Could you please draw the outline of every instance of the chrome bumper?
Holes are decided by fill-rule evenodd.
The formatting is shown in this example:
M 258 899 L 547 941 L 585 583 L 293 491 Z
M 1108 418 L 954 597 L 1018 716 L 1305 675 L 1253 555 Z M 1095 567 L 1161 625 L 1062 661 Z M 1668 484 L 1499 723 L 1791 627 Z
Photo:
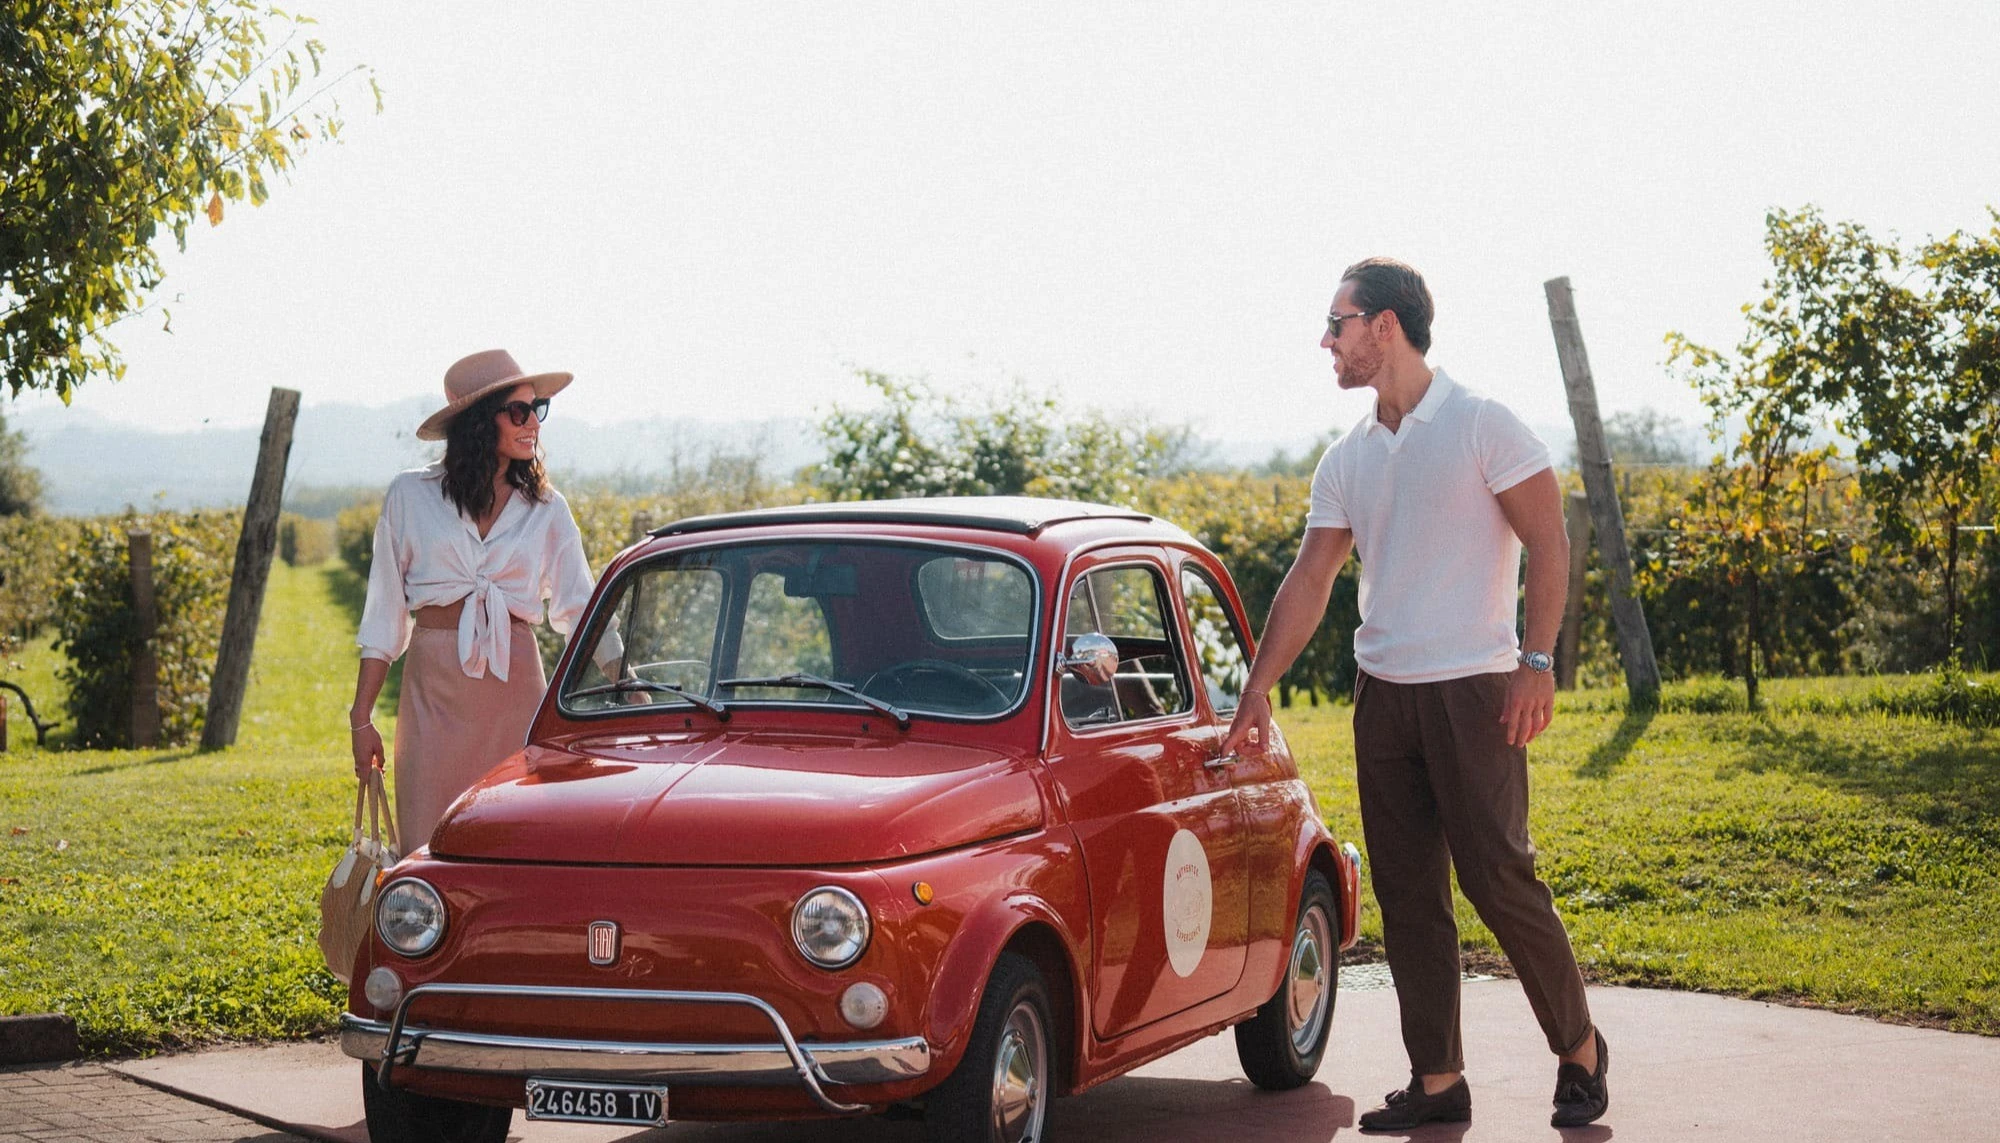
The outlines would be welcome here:
M 930 1049 L 924 1038 L 800 1045 L 774 1007 L 753 996 L 731 993 L 493 985 L 431 985 L 412 988 L 388 1023 L 341 1015 L 342 1053 L 377 1065 L 377 1079 L 386 1085 L 393 1068 L 408 1066 L 506 1076 L 537 1076 L 703 1085 L 767 1086 L 801 1083 L 824 1109 L 840 1114 L 864 1110 L 866 1105 L 837 1102 L 826 1093 L 825 1086 L 884 1083 L 918 1078 L 930 1070 Z M 770 1021 L 779 1042 L 742 1044 L 662 1043 L 555 1039 L 478 1033 L 408 1024 L 406 1018 L 412 1002 L 425 995 L 528 997 L 597 1001 L 727 1004 L 755 1008 Z

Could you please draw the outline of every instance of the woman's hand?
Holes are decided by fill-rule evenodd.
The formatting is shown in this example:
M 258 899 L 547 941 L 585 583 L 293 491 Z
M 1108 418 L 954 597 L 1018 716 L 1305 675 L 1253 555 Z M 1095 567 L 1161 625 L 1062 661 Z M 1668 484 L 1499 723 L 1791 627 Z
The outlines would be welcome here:
M 366 654 L 359 661 L 355 698 L 348 714 L 356 777 L 366 782 L 371 768 L 379 770 L 386 768 L 386 757 L 381 736 L 372 723 L 372 714 L 389 670 L 389 661 Z
M 386 763 L 383 740 L 371 721 L 351 730 L 351 741 L 353 752 L 355 773 L 358 780 L 367 781 L 370 769 L 385 770 Z

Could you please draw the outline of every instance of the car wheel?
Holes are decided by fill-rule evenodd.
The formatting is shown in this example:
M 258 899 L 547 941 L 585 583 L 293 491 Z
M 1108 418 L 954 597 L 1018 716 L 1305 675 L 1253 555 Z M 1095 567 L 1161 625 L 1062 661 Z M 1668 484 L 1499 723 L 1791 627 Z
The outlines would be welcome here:
M 511 1108 L 490 1106 L 416 1094 L 399 1088 L 382 1089 L 371 1065 L 363 1064 L 363 1107 L 371 1143 L 505 1143 L 513 1112 Z
M 1235 1026 L 1238 1057 L 1248 1079 L 1265 1090 L 1288 1090 L 1304 1085 L 1314 1077 L 1327 1046 L 1338 981 L 1338 935 L 1336 931 L 1334 896 L 1323 874 L 1310 870 L 1303 887 L 1285 972 L 1277 991 L 1251 1019 Z
M 967 1050 L 952 1074 L 930 1094 L 925 1106 L 926 1136 L 935 1143 L 1039 1143 L 1043 1138 L 1048 1104 L 1054 1093 L 1051 1085 L 1052 1037 L 1046 986 L 1032 962 L 1016 953 L 1002 953 L 984 992 Z

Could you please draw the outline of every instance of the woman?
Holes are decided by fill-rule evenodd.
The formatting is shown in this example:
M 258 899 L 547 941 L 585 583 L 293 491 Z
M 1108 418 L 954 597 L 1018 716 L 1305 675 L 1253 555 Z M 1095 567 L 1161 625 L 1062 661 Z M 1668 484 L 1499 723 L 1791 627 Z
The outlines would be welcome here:
M 579 531 L 564 498 L 549 483 L 539 455 L 539 427 L 552 397 L 573 380 L 568 372 L 527 375 L 503 349 L 462 358 L 445 374 L 446 405 L 417 428 L 418 439 L 447 441 L 443 461 L 398 475 L 388 489 L 374 538 L 373 559 L 358 641 L 361 657 L 350 727 L 356 776 L 385 765 L 383 742 L 370 717 L 391 662 L 408 651 L 398 706 L 395 788 L 398 833 L 406 850 L 424 844 L 448 806 L 493 765 L 520 748 L 547 684 L 530 624 L 540 619 L 545 599 L 550 623 L 561 634 L 571 631 L 593 589 Z M 614 634 L 598 653 L 617 659 Z

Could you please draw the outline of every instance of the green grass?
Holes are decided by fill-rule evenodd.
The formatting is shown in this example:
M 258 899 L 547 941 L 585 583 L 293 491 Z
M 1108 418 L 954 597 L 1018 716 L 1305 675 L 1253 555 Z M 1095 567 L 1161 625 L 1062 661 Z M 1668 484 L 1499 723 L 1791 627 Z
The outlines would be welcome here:
M 61 1010 L 74 1017 L 87 1050 L 112 1052 L 229 1038 L 292 1037 L 327 1031 L 344 1005 L 344 989 L 322 967 L 315 943 L 318 887 L 345 842 L 352 806 L 344 717 L 354 684 L 353 620 L 329 592 L 348 574 L 328 567 L 295 570 L 279 563 L 273 570 L 237 745 L 226 751 L 38 751 L 27 720 L 10 711 L 11 753 L 0 756 L 0 1014 Z M 61 710 L 53 652 L 44 644 L 26 649 L 6 677 L 29 688 L 45 720 Z
M 1741 685 L 1704 681 L 1669 688 L 1661 713 L 1627 712 L 1616 691 L 1563 696 L 1555 726 L 1533 747 L 1533 836 L 1582 962 L 1593 978 L 1776 998 L 1998 1035 L 2000 1028 L 2000 732 L 1890 713 L 1871 697 L 1925 687 L 1926 679 L 1771 681 L 1762 714 L 1740 710 Z M 71 752 L 34 750 L 32 728 L 13 710 L 10 754 L 0 756 L 0 1014 L 61 1010 L 74 1016 L 90 1051 L 118 1052 L 224 1039 L 296 1037 L 330 1030 L 345 998 L 314 947 L 318 887 L 346 839 L 352 791 L 344 718 L 352 687 L 359 582 L 336 566 L 296 569 L 275 566 L 238 746 L 226 751 Z M 1346 705 L 1285 711 L 1280 717 L 1337 835 L 1360 842 Z M 47 715 L 61 711 L 52 650 L 30 646 L 3 676 L 27 686 Z M 1468 948 L 1492 950 L 1491 937 L 1461 901 L 1461 923 Z M 1364 902 L 1363 938 L 1380 941 L 1372 899 Z M 1738 707 L 1709 696 L 1733 687 Z
M 1695 989 L 1792 1001 L 1987 1034 L 2000 1034 L 2000 753 L 2000 733 L 1927 719 L 1891 715 L 1619 713 L 1592 711 L 1605 695 L 1563 699 L 1552 727 L 1531 749 L 1531 834 L 1584 970 L 1595 980 Z M 1351 756 L 1349 707 L 1291 711 L 1282 721 L 1336 833 L 1360 840 Z M 1497 945 L 1461 897 L 1459 922 L 1466 945 L 1493 952 Z M 1381 937 L 1371 895 L 1364 899 L 1363 939 Z

